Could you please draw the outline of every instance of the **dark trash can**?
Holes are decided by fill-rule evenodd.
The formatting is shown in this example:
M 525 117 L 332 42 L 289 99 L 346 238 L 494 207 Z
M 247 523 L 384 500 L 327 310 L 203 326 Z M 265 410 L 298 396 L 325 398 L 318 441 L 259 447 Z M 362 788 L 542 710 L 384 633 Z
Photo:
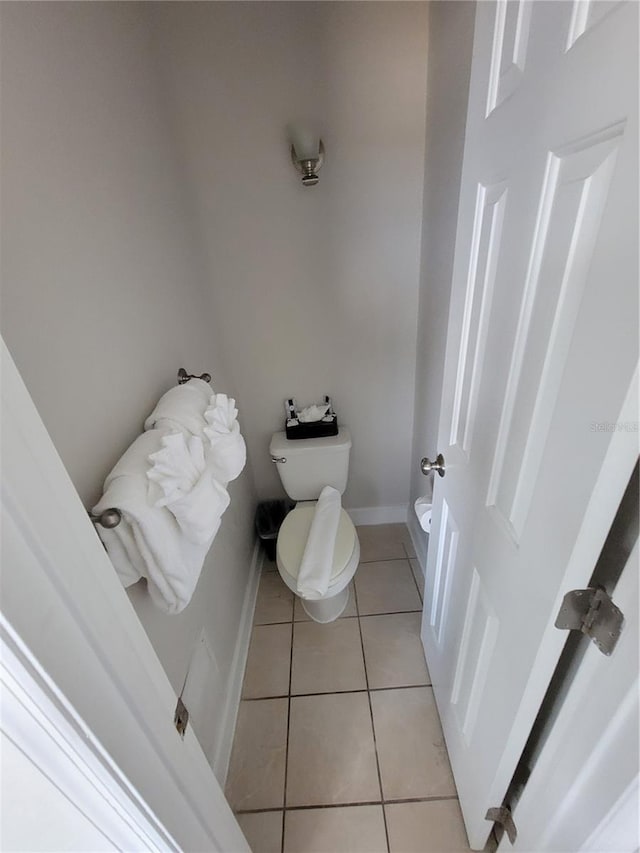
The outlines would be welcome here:
M 275 561 L 276 557 L 276 541 L 279 530 L 285 517 L 295 506 L 295 502 L 288 499 L 279 499 L 261 502 L 257 508 L 255 518 L 256 529 L 267 556 L 270 560 Z

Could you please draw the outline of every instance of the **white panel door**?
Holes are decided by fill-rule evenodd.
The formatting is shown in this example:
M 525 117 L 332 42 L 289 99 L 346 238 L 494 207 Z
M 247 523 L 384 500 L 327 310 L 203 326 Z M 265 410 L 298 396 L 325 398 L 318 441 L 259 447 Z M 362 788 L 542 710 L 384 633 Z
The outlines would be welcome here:
M 436 481 L 422 635 L 471 847 L 482 848 L 491 827 L 484 817 L 489 807 L 500 805 L 565 639 L 552 625 L 564 590 L 586 585 L 638 454 L 634 371 L 638 362 L 637 163 L 637 3 L 499 1 L 478 3 L 438 446 L 446 461 L 446 476 Z

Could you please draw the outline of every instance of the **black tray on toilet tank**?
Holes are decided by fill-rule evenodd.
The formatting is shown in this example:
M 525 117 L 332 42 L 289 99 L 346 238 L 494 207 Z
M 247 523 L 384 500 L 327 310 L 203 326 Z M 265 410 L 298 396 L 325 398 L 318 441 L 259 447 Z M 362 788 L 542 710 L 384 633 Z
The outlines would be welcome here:
M 326 437 L 338 435 L 338 424 L 337 415 L 334 414 L 331 421 L 324 420 L 306 423 L 300 423 L 290 426 L 285 424 L 285 430 L 287 439 L 295 440 Z

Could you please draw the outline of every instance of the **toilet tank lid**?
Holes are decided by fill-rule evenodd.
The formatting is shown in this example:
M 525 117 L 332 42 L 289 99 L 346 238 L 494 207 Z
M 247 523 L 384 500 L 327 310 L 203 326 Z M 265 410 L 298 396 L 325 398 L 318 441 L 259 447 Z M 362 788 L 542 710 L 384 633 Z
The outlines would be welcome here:
M 344 451 L 350 449 L 352 445 L 351 436 L 348 428 L 340 425 L 338 435 L 329 437 L 291 440 L 287 439 L 285 431 L 274 433 L 272 436 L 269 449 L 272 456 L 290 456 L 300 454 L 313 449 L 321 449 L 325 451 Z

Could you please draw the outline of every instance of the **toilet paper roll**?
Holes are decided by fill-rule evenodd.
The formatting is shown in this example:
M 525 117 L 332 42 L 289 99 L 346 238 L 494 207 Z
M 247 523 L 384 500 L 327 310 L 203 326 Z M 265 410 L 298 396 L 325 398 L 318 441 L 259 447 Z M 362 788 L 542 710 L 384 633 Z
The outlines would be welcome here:
M 426 533 L 430 533 L 432 513 L 432 508 L 431 495 L 420 497 L 414 502 L 414 509 L 421 527 Z

